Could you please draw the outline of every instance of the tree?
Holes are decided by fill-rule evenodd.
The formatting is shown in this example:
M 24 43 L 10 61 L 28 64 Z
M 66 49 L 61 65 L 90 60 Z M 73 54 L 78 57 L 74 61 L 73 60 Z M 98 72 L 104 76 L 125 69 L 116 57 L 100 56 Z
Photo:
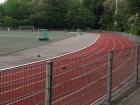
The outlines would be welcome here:
M 4 5 L 0 4 L 0 26 L 4 25 L 3 24 L 4 16 L 5 15 L 4 12 L 5 14 L 4 10 L 3 6 Z
M 3 5 L 5 12 L 4 11 L 5 17 L 5 21 L 2 21 L 7 23 L 2 23 L 6 25 L 4 26 L 8 25 L 7 22 L 8 21 L 12 23 L 8 23 L 12 25 L 10 26 L 14 26 L 13 27 L 17 25 L 24 24 L 25 20 L 27 20 L 29 16 L 29 12 L 27 2 L 26 2 L 22 0 L 7 0 Z M 27 1 L 29 2 L 30 0 Z M 26 23 L 28 23 L 27 21 Z
M 37 27 L 42 27 L 40 28 L 46 27 L 47 23 L 47 4 L 48 6 L 47 0 L 32 0 L 32 2 L 30 4 L 30 16 L 29 17 L 31 24 Z
M 119 13 L 115 14 L 115 0 L 7 0 L 5 3 L 0 5 L 0 26 L 11 26 L 13 27 L 21 25 L 33 25 L 37 27 L 46 28 L 51 28 L 58 29 L 67 27 L 68 28 L 84 28 L 82 29 L 89 28 L 95 28 L 97 29 L 101 27 L 104 29 L 111 30 L 122 31 L 133 32 L 136 34 L 140 34 L 140 4 L 140 0 L 118 0 L 118 12 Z M 114 28 L 114 21 L 117 21 L 117 24 Z
M 6 10 L 8 15 L 12 17 L 12 18 L 16 18 L 17 20 L 21 20 L 26 18 L 27 17 L 28 17 L 29 12 L 28 7 L 26 3 L 21 1 L 22 0 L 8 0 L 5 5 Z
M 70 0 L 69 3 L 68 7 L 68 11 L 65 18 L 65 21 L 68 28 L 84 28 L 82 29 L 89 28 L 93 28 L 95 25 L 95 16 L 90 9 L 83 6 L 83 2 L 78 0 Z
M 129 7 L 133 9 L 133 11 L 138 12 L 140 12 L 140 0 L 127 0 L 129 3 Z
M 74 29 L 79 28 L 85 29 L 88 28 L 93 28 L 95 24 L 95 18 L 93 14 L 89 9 L 85 8 L 76 8 L 78 9 L 74 9 L 69 11 L 68 12 L 66 15 L 66 20 L 65 18 L 68 27 L 71 28 L 76 28 Z
M 105 10 L 103 14 L 102 13 L 102 17 L 100 21 L 102 25 L 102 26 L 104 29 L 113 30 L 120 31 L 124 31 L 127 26 L 127 19 L 129 18 L 130 14 L 130 9 L 128 7 L 128 2 L 125 0 L 119 0 L 118 5 L 118 12 L 117 14 L 115 13 L 116 9 L 115 11 L 116 7 L 115 8 L 116 3 L 115 0 L 114 1 L 110 0 L 106 0 L 103 4 L 104 6 L 104 10 Z M 115 27 L 115 21 L 117 21 L 117 25 Z
M 48 1 L 47 14 L 47 23 L 49 28 L 65 28 L 65 14 L 67 13 L 68 1 L 69 0 L 50 0 Z
M 99 28 L 100 27 L 100 23 L 99 25 L 100 18 L 104 10 L 103 5 L 102 4 L 104 0 L 83 0 L 83 6 L 90 9 L 92 11 L 96 18 L 95 17 L 95 21 L 96 27 L 94 28 Z
M 130 26 L 130 30 L 134 29 L 132 30 L 134 31 L 130 31 L 133 32 L 135 34 L 140 35 L 140 0 L 127 0 L 129 4 L 129 9 L 130 7 L 132 11 L 131 14 L 131 15 L 128 22 L 131 23 Z

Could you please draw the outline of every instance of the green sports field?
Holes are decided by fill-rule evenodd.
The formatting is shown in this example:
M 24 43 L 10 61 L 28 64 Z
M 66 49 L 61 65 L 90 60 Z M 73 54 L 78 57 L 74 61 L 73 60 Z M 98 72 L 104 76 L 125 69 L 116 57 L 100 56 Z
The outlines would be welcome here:
M 40 41 L 38 40 L 39 36 L 38 37 L 38 32 L 23 31 L 19 32 L 4 32 L 0 31 L 0 56 L 8 55 L 13 53 L 16 52 L 28 49 L 37 47 L 43 45 L 57 41 L 65 39 L 71 37 L 75 36 L 75 34 L 67 33 L 69 32 L 59 31 L 49 31 L 49 39 L 51 40 L 47 41 Z

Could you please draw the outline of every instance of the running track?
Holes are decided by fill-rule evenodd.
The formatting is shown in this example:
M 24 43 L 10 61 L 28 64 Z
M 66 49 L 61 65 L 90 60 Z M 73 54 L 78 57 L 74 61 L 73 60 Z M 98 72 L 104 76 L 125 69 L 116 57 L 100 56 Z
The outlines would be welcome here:
M 120 36 L 116 36 L 109 33 L 100 33 L 100 37 L 97 42 L 87 48 L 80 51 L 63 56 L 57 58 L 49 59 L 49 60 L 53 61 L 52 90 L 52 105 L 89 105 L 95 102 L 101 98 L 106 95 L 107 90 L 108 66 L 107 61 L 108 63 L 108 51 L 114 51 L 113 62 L 113 92 L 116 92 L 119 88 L 119 87 L 125 83 L 124 81 L 128 81 L 133 73 L 134 63 L 134 55 L 135 49 L 134 51 L 135 44 Z M 0 94 L 0 105 L 36 105 L 34 104 L 40 105 L 44 105 L 45 98 L 45 94 L 44 90 L 45 86 L 45 76 L 46 60 L 41 62 L 35 63 L 28 65 L 24 67 L 18 67 L 14 69 L 1 72 L 1 85 L 0 87 L 2 91 Z

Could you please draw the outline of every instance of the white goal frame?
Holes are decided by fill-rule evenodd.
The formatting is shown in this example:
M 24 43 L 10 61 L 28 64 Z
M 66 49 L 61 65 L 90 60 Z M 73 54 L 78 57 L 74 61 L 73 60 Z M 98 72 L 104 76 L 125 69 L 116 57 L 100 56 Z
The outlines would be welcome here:
M 33 31 L 33 33 L 35 29 L 34 26 L 19 26 L 19 31 Z

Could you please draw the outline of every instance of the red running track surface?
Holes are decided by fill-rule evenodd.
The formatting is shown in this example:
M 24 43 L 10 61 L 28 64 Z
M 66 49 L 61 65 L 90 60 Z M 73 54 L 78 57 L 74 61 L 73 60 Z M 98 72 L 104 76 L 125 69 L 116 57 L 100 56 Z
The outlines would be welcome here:
M 108 51 L 114 51 L 113 62 L 113 90 L 114 92 L 118 90 L 120 86 L 124 84 L 124 81 L 128 80 L 131 76 L 133 72 L 134 62 L 134 49 L 135 45 L 131 42 L 121 36 L 117 36 L 110 33 L 100 33 L 100 37 L 95 44 L 92 45 L 87 48 L 77 52 L 71 54 L 49 60 L 53 61 L 52 90 L 52 105 L 89 105 L 93 103 L 105 95 L 107 91 L 108 65 Z M 46 71 L 46 66 L 47 60 L 42 62 L 36 63 L 3 71 L 0 72 L 0 105 L 45 105 L 45 95 Z

